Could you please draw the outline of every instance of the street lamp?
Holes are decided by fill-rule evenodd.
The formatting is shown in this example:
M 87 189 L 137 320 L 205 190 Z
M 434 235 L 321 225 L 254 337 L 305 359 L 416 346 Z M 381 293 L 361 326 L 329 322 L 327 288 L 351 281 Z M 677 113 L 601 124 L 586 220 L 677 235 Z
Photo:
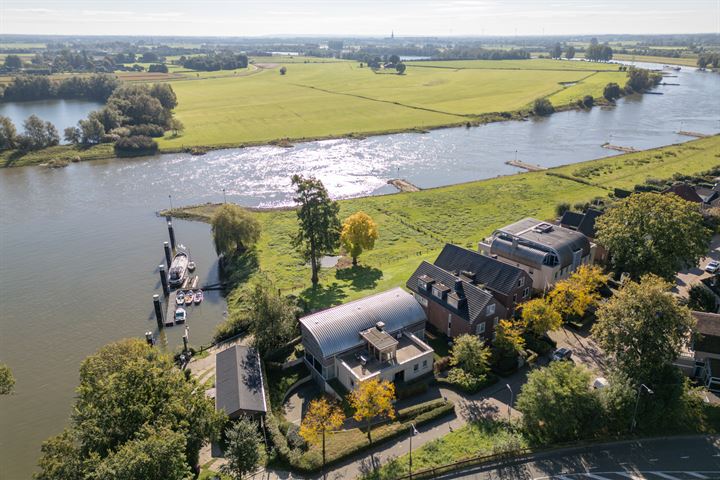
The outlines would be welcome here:
M 170 210 L 172 213 L 173 208 L 172 201 L 172 196 L 170 193 L 168 196 L 170 204 Z
M 223 196 L 223 202 L 224 204 L 227 203 L 226 200 L 226 189 L 224 188 L 222 188 Z
M 638 390 L 636 398 L 636 402 L 633 415 L 631 427 L 631 434 L 634 430 L 636 425 L 636 417 L 638 409 L 640 394 L 644 388 L 650 396 L 655 392 L 644 384 L 641 384 Z
M 411 433 L 410 431 L 409 446 L 409 474 L 410 480 L 412 480 L 412 437 L 417 434 L 419 433 L 413 423 L 411 423 L 410 425 Z
M 514 393 L 510 385 L 506 383 L 506 386 L 510 393 L 510 402 L 508 405 L 508 418 L 510 421 L 511 417 L 511 409 L 513 404 L 514 398 Z

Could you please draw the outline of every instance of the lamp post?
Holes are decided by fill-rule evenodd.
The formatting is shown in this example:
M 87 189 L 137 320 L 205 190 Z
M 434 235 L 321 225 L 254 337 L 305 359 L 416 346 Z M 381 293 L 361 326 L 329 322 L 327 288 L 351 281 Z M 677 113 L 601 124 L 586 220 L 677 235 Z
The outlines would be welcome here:
M 508 418 L 510 421 L 511 417 L 511 409 L 513 404 L 514 398 L 514 393 L 510 385 L 506 383 L 506 386 L 510 393 L 510 402 L 508 405 Z
M 222 188 L 223 196 L 223 202 L 224 204 L 227 203 L 226 200 L 226 189 L 224 188 Z
M 631 433 L 633 432 L 636 426 L 636 417 L 638 409 L 640 394 L 644 388 L 650 396 L 655 392 L 644 384 L 641 384 L 637 391 L 636 402 L 633 415 L 631 427 Z
M 170 194 L 168 195 L 170 206 L 170 212 L 172 213 L 173 208 L 172 201 L 172 195 Z
M 417 429 L 413 423 L 411 423 L 410 425 L 411 433 L 410 431 L 409 446 L 409 474 L 410 480 L 412 480 L 412 437 L 418 433 Z

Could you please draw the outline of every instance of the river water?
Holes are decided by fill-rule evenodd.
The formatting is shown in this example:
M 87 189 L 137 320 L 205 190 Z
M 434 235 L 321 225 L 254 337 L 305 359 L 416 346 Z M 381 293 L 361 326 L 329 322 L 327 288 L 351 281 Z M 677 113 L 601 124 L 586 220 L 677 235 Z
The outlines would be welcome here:
M 57 129 L 62 141 L 63 130 L 68 127 L 76 125 L 79 120 L 86 118 L 89 113 L 102 107 L 102 103 L 92 101 L 80 100 L 44 100 L 20 102 L 10 102 L 0 103 L 0 115 L 9 117 L 15 125 L 20 134 L 23 130 L 23 123 L 29 116 L 34 114 L 44 121 L 50 121 Z
M 691 139 L 674 133 L 679 130 L 720 133 L 720 75 L 686 69 L 666 81 L 681 85 L 657 87 L 664 95 L 631 96 L 619 101 L 617 108 L 562 112 L 536 121 L 496 123 L 474 128 L 440 129 L 427 134 L 403 134 L 373 137 L 363 140 L 331 140 L 296 145 L 292 148 L 264 147 L 215 151 L 203 156 L 180 154 L 153 158 L 121 159 L 73 164 L 64 169 L 26 168 L 0 169 L 0 360 L 12 366 L 17 379 L 16 394 L 0 399 L 0 479 L 28 478 L 36 461 L 42 440 L 61 431 L 69 414 L 80 361 L 103 344 L 123 337 L 140 337 L 155 326 L 151 297 L 160 290 L 156 265 L 163 263 L 162 242 L 167 240 L 166 224 L 153 213 L 167 206 L 221 200 L 225 188 L 228 200 L 255 206 L 287 205 L 291 199 L 290 176 L 295 173 L 319 176 L 335 198 L 394 192 L 386 181 L 397 176 L 425 188 L 515 173 L 519 170 L 503 163 L 514 158 L 531 163 L 553 166 L 616 154 L 599 146 L 605 142 L 644 149 Z M 177 239 L 190 248 L 204 284 L 217 280 L 217 262 L 207 224 L 175 220 Z M 225 302 L 217 293 L 209 292 L 203 305 L 189 312 L 190 343 L 206 343 L 225 313 Z M 166 329 L 169 349 L 180 345 L 181 327 Z

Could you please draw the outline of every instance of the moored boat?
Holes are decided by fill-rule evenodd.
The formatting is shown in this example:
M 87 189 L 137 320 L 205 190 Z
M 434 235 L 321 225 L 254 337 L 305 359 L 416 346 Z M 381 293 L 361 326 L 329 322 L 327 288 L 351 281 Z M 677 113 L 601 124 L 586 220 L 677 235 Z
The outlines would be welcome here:
M 192 305 L 194 298 L 193 292 L 190 290 L 185 293 L 184 300 L 185 305 Z
M 194 302 L 195 304 L 199 304 L 203 301 L 204 297 L 203 291 L 200 289 L 199 289 L 195 292 L 194 297 Z
M 172 261 L 171 266 L 168 272 L 168 279 L 170 286 L 175 287 L 182 285 L 187 276 L 188 256 L 185 252 L 179 251 L 176 254 Z
M 176 294 L 176 304 L 179 305 L 183 305 L 185 300 L 185 292 L 182 290 L 178 290 Z
M 185 322 L 187 318 L 187 313 L 185 309 L 183 308 L 177 308 L 175 311 L 174 319 L 175 323 L 185 323 Z

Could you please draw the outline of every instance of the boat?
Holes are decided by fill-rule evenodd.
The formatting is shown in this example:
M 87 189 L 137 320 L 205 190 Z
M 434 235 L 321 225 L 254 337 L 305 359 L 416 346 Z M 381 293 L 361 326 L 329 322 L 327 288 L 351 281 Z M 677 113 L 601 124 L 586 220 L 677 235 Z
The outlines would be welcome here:
M 193 292 L 191 291 L 187 291 L 184 296 L 184 301 L 185 305 L 192 305 L 194 298 Z
M 183 308 L 177 308 L 175 311 L 174 319 L 175 323 L 179 324 L 181 323 L 185 323 L 185 322 L 187 318 L 187 313 L 185 309 Z
M 194 261 L 189 261 L 188 265 L 187 267 L 188 271 L 192 272 L 196 269 L 196 265 Z
M 187 253 L 180 251 L 177 252 L 172 261 L 168 274 L 168 280 L 171 287 L 177 287 L 183 284 L 187 276 L 187 268 L 189 260 Z
M 195 304 L 199 304 L 203 301 L 204 297 L 203 291 L 200 289 L 199 289 L 195 292 L 194 297 L 194 302 Z
M 176 304 L 179 305 L 183 305 L 185 300 L 185 292 L 182 290 L 178 290 L 176 296 Z

